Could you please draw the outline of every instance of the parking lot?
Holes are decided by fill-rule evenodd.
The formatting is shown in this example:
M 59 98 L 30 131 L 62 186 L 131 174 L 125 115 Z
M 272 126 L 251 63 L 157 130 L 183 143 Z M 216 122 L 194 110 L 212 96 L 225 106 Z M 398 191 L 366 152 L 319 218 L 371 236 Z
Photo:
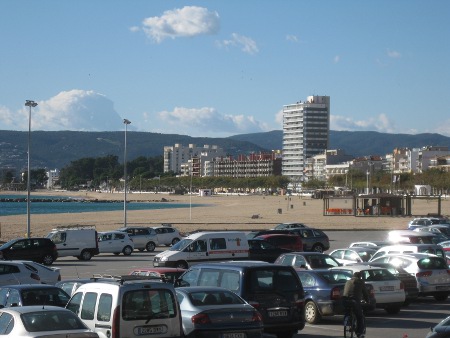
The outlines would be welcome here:
M 394 315 L 388 315 L 383 309 L 378 309 L 367 317 L 367 337 L 380 338 L 424 338 L 431 327 L 450 314 L 450 300 L 439 304 L 431 297 L 423 298 L 407 307 L 402 308 L 401 313 Z M 94 257 L 91 261 L 84 262 L 71 257 L 60 258 L 54 263 L 54 267 L 60 267 L 63 279 L 91 277 L 95 273 L 100 273 L 115 275 L 126 274 L 133 268 L 139 267 L 152 266 L 152 259 L 155 254 L 168 248 L 159 246 L 156 251 L 151 253 L 135 251 L 129 256 L 116 256 L 112 254 L 104 254 Z M 379 231 L 325 231 L 330 238 L 331 250 L 348 246 L 352 241 L 377 240 L 384 239 L 385 232 Z M 331 337 L 343 337 L 342 316 L 336 316 L 330 318 L 326 318 L 318 325 L 308 325 L 296 336 L 301 337 L 307 336 L 320 338 Z

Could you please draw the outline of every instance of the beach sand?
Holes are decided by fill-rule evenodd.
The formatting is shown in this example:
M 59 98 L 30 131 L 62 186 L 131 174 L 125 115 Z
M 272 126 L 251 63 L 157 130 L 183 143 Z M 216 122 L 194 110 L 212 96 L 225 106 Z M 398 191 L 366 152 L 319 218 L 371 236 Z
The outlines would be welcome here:
M 146 201 L 164 203 L 186 203 L 192 205 L 192 208 L 183 208 L 148 210 L 127 210 L 127 226 L 154 226 L 163 223 L 170 223 L 182 232 L 186 233 L 198 230 L 250 230 L 269 229 L 280 223 L 291 222 L 300 222 L 324 230 L 383 230 L 406 229 L 408 222 L 415 217 L 404 216 L 323 216 L 323 200 L 312 199 L 308 197 L 294 196 L 271 196 L 247 195 L 217 195 L 205 197 L 184 195 L 135 193 L 127 193 L 127 201 Z M 30 220 L 31 236 L 46 236 L 49 231 L 57 226 L 74 225 L 95 225 L 98 231 L 113 230 L 123 226 L 124 220 L 124 211 L 74 213 L 64 214 L 33 214 L 31 210 Z M 27 227 L 27 215 L 0 216 L 1 242 L 26 235 Z M 114 193 L 44 191 L 32 191 L 34 195 L 77 197 L 86 199 L 113 200 L 123 201 L 123 194 Z M 430 213 L 437 213 L 438 203 L 436 199 L 430 200 L 425 199 L 421 200 L 414 199 L 412 207 L 413 216 L 426 215 Z M 442 198 L 441 207 L 442 215 L 450 215 L 450 199 Z M 0 194 L 17 194 L 17 192 L 5 192 L 1 191 Z

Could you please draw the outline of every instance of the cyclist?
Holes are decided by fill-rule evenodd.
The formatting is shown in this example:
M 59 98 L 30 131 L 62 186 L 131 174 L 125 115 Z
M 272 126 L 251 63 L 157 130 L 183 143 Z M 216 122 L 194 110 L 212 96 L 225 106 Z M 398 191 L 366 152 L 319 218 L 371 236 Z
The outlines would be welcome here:
M 356 334 L 358 338 L 364 338 L 365 328 L 364 317 L 363 310 L 361 305 L 361 301 L 369 302 L 369 294 L 366 288 L 364 280 L 361 277 L 361 272 L 355 272 L 352 278 L 346 282 L 343 295 L 344 306 L 347 308 L 353 309 L 357 320 L 357 325 Z

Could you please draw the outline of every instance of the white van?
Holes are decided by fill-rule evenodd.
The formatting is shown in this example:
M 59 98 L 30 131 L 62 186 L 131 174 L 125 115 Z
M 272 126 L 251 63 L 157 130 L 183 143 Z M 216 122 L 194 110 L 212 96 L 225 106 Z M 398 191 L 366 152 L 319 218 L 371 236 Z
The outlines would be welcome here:
M 75 292 L 65 307 L 75 313 L 90 329 L 98 334 L 100 338 L 134 338 L 141 337 L 182 338 L 181 314 L 173 285 L 162 281 L 136 280 L 137 276 L 123 276 L 119 278 L 101 278 L 94 282 L 83 284 Z
M 70 226 L 68 227 L 58 227 L 52 230 L 46 237 L 52 240 L 56 245 L 58 253 L 58 257 L 74 256 L 81 260 L 90 260 L 95 255 L 99 255 L 98 240 L 98 235 L 94 226 Z
M 423 253 L 432 254 L 444 258 L 446 257 L 443 249 L 440 245 L 434 244 L 397 244 L 395 245 L 391 245 L 382 247 L 373 255 L 369 261 L 372 261 L 378 258 L 387 254 L 400 254 L 419 253 Z
M 169 249 L 154 256 L 153 267 L 174 267 L 187 269 L 190 265 L 204 262 L 208 262 L 230 260 L 239 260 L 248 259 L 249 255 L 249 247 L 245 232 L 235 231 L 223 231 L 221 232 L 200 232 L 192 234 L 183 239 L 174 245 Z

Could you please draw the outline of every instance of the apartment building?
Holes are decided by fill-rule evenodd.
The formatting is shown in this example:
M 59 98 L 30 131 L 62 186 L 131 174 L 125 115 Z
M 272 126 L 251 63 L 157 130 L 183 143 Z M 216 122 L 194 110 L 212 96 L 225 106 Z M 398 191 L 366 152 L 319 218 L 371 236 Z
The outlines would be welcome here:
M 283 108 L 283 145 L 282 174 L 288 177 L 294 182 L 301 182 L 306 180 L 307 159 L 324 152 L 328 149 L 329 139 L 330 109 L 330 96 L 308 96 L 305 102 L 298 102 L 294 104 L 285 105 Z

